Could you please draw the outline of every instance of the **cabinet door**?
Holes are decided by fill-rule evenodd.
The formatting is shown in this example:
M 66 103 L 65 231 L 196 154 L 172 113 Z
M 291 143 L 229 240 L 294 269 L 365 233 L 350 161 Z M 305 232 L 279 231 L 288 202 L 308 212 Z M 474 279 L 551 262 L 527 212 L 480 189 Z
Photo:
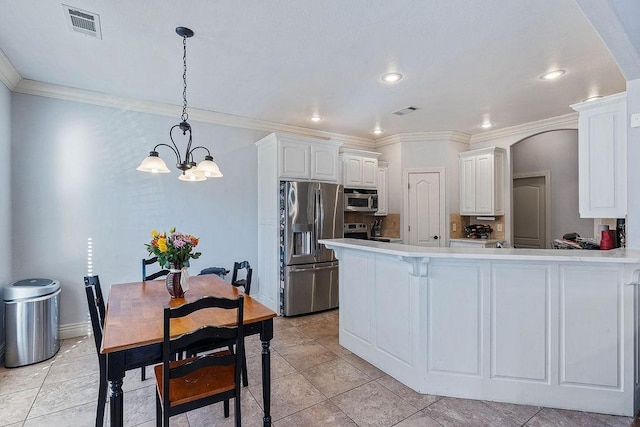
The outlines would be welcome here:
M 343 183 L 344 187 L 362 187 L 362 157 L 356 156 L 350 156 L 348 155 L 343 157 L 344 165 L 344 176 Z
M 326 182 L 338 182 L 339 178 L 339 168 L 338 147 L 328 147 L 311 145 L 311 179 Z
M 626 100 L 612 104 L 600 106 L 580 112 L 579 125 L 579 204 L 580 216 L 584 218 L 615 218 L 626 217 L 626 193 L 627 189 L 626 176 Z
M 475 186 L 476 182 L 475 161 L 475 157 L 472 156 L 468 157 L 460 158 L 459 164 L 460 172 L 460 213 L 463 215 L 467 215 L 475 213 L 475 205 L 476 203 L 475 198 L 476 191 Z
M 366 158 L 365 156 L 362 160 L 362 186 L 365 187 L 376 188 L 376 184 L 378 172 L 378 162 L 377 158 Z
M 280 159 L 279 178 L 308 179 L 310 178 L 310 148 L 309 144 L 305 144 L 298 142 L 280 141 L 280 148 L 279 153 Z
M 378 206 L 378 210 L 375 215 L 388 215 L 388 167 L 383 166 L 378 168 L 377 177 Z
M 475 175 L 476 179 L 475 190 L 475 212 L 479 214 L 492 214 L 493 212 L 494 175 L 493 160 L 493 154 L 482 154 L 475 157 Z

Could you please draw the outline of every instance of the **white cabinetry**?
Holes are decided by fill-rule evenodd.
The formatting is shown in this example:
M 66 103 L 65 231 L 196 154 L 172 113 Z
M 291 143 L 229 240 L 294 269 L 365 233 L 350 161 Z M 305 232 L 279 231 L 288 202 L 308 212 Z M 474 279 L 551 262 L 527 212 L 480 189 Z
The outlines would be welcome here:
M 378 161 L 377 181 L 378 203 L 378 209 L 375 215 L 378 216 L 383 216 L 388 214 L 388 162 L 384 161 Z
M 314 180 L 326 182 L 339 182 L 339 149 L 340 143 L 338 143 L 291 135 L 271 134 L 268 138 L 272 136 L 278 146 L 278 164 L 279 178 L 287 180 Z
M 345 150 L 342 152 L 343 170 L 343 184 L 345 188 L 370 188 L 375 189 L 377 185 L 378 165 L 378 161 L 379 153 L 357 150 Z
M 504 215 L 504 187 L 505 165 L 505 150 L 496 146 L 482 149 L 459 153 L 460 193 L 460 215 Z
M 327 182 L 339 182 L 339 148 L 342 143 L 279 133 L 273 133 L 256 142 L 258 159 L 258 251 L 258 266 L 254 274 L 254 286 L 258 286 L 251 295 L 278 313 L 280 296 L 279 253 L 280 243 L 279 239 L 280 215 L 279 196 L 280 181 L 295 180 L 315 180 Z
M 625 217 L 627 210 L 627 176 L 626 169 L 627 155 L 626 93 L 609 96 L 592 102 L 571 105 L 573 109 L 579 112 L 579 206 L 580 216 L 584 218 L 618 218 Z

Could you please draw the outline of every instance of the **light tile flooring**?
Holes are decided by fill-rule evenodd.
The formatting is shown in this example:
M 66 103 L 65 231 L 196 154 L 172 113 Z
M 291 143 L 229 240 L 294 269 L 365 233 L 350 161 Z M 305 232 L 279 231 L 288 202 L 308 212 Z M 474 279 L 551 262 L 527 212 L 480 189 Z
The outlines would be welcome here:
M 589 413 L 418 394 L 343 348 L 338 343 L 338 311 L 333 311 L 295 318 L 275 318 L 275 336 L 272 342 L 272 414 L 275 427 L 352 426 L 402 427 L 461 426 L 621 426 L 640 425 L 640 421 L 629 418 Z M 14 369 L 0 368 L 0 426 L 93 426 L 95 418 L 98 366 L 92 337 L 65 340 L 56 358 L 35 365 Z M 155 426 L 155 400 L 153 380 L 140 381 L 139 370 L 129 372 L 125 378 L 125 426 Z M 243 426 L 260 426 L 262 421 L 260 346 L 258 337 L 247 337 L 248 366 L 250 386 L 242 391 Z M 173 426 L 233 426 L 233 416 L 224 420 L 221 403 L 171 418 Z

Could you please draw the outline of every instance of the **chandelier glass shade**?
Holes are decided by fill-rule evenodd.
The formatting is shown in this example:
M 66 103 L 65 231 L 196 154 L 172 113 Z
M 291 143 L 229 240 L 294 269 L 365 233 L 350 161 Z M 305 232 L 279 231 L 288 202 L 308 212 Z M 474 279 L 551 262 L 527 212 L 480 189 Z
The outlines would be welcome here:
M 164 143 L 157 144 L 149 154 L 136 169 L 140 171 L 154 173 L 171 173 L 166 164 L 159 156 L 157 149 L 162 146 L 171 149 L 176 157 L 176 168 L 182 172 L 178 178 L 182 181 L 195 182 L 204 181 L 208 178 L 222 177 L 223 175 L 214 160 L 210 152 L 206 147 L 200 146 L 192 147 L 192 129 L 188 121 L 186 90 L 187 88 L 186 73 L 187 69 L 186 60 L 186 39 L 194 35 L 193 31 L 184 27 L 176 27 L 176 33 L 183 38 L 183 108 L 180 123 L 175 125 L 170 128 L 169 134 L 171 145 Z M 184 137 L 188 134 L 188 140 L 183 157 L 174 139 L 174 131 L 181 132 Z M 194 157 L 193 153 L 198 149 L 206 151 L 204 159 L 198 164 L 194 161 Z

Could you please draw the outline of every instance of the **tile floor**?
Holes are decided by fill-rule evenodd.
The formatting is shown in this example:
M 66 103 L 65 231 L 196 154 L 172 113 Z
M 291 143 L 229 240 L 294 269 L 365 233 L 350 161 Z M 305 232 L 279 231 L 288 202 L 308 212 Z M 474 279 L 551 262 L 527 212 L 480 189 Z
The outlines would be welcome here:
M 275 318 L 275 336 L 272 342 L 272 415 L 275 427 L 352 426 L 402 427 L 461 426 L 616 426 L 640 425 L 640 420 L 597 414 L 418 394 L 338 345 L 338 312 L 334 311 L 295 318 Z M 92 337 L 65 340 L 55 358 L 35 365 L 14 369 L 0 368 L 0 426 L 93 426 L 95 417 L 98 367 Z M 129 372 L 125 378 L 125 426 L 155 426 L 155 402 L 153 380 L 140 381 L 139 370 Z M 243 426 L 260 426 L 262 418 L 261 400 L 260 347 L 258 337 L 248 337 L 247 343 L 248 366 L 250 386 L 242 392 Z M 233 416 L 224 420 L 221 403 L 171 418 L 173 426 L 233 426 Z

